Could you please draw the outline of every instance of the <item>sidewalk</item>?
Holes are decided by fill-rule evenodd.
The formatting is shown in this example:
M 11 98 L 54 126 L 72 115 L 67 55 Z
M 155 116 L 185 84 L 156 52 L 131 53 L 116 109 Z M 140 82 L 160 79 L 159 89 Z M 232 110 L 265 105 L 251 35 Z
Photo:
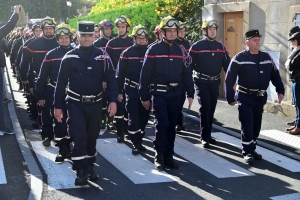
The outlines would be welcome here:
M 262 146 L 263 144 L 267 148 L 293 158 L 294 159 L 300 160 L 300 136 L 292 136 L 284 132 L 287 127 L 286 122 L 288 121 L 292 121 L 293 119 L 282 114 L 273 114 L 264 112 L 263 117 L 261 131 L 258 144 Z M 238 106 L 231 106 L 223 99 L 219 99 L 217 105 L 214 117 L 213 128 L 217 130 L 239 138 L 240 136 L 240 123 L 238 119 Z M 193 104 L 190 111 L 186 109 L 188 105 L 187 102 L 185 102 L 183 111 L 185 114 L 184 122 L 191 125 L 199 125 L 199 116 L 198 112 L 199 108 L 199 105 L 197 101 L 197 97 L 195 96 Z

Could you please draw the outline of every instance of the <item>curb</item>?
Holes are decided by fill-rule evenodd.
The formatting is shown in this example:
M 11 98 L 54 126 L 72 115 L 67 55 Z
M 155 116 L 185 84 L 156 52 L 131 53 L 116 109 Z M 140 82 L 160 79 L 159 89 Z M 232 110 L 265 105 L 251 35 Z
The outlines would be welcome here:
M 8 108 L 12 124 L 15 131 L 15 135 L 22 153 L 24 159 L 28 167 L 29 172 L 30 176 L 30 191 L 29 195 L 28 200 L 38 200 L 42 199 L 43 185 L 43 177 L 41 172 L 35 160 L 27 143 L 20 125 L 19 122 L 15 109 L 14 102 L 12 102 L 8 104 Z M 6 66 L 6 72 L 4 73 L 4 77 L 6 89 L 6 94 L 8 99 L 13 99 L 12 90 L 10 85 L 10 81 L 8 77 L 8 72 Z
M 279 148 L 275 146 L 259 140 L 259 138 L 257 143 L 260 145 L 258 146 L 260 146 L 275 152 L 290 158 L 295 160 L 300 161 L 300 155 L 296 154 L 286 150 Z M 189 123 L 195 125 L 200 123 L 200 119 L 197 117 L 184 112 L 182 112 L 183 114 L 183 120 L 185 123 Z M 217 130 L 232 136 L 238 138 L 240 138 L 240 134 L 231 130 L 225 128 L 221 126 L 213 124 L 212 127 L 213 128 Z

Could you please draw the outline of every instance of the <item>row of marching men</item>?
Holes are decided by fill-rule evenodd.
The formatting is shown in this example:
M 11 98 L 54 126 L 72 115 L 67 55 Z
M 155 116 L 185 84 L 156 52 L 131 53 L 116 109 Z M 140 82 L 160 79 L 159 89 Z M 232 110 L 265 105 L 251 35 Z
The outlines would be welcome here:
M 35 85 L 33 93 L 42 111 L 41 124 L 41 133 L 44 146 L 49 146 L 52 139 L 60 149 L 55 161 L 60 162 L 67 158 L 71 158 L 73 162 L 73 170 L 77 171 L 76 185 L 86 185 L 88 180 L 96 180 L 98 176 L 94 172 L 93 168 L 96 158 L 96 141 L 98 137 L 102 122 L 106 117 L 115 118 L 118 142 L 124 142 L 124 133 L 128 132 L 133 145 L 132 153 L 135 155 L 146 150 L 142 142 L 151 107 L 153 107 L 156 119 L 154 147 L 156 152 L 154 161 L 154 165 L 157 170 L 161 170 L 165 167 L 177 169 L 179 165 L 173 160 L 175 134 L 175 125 L 182 129 L 182 125 L 177 121 L 180 117 L 183 104 L 186 97 L 191 108 L 196 88 L 200 110 L 200 125 L 201 143 L 205 149 L 217 142 L 211 136 L 212 121 L 217 101 L 220 79 L 220 73 L 222 68 L 230 74 L 230 58 L 225 46 L 219 42 L 215 41 L 218 25 L 215 20 L 203 23 L 202 28 L 206 38 L 191 45 L 184 38 L 185 26 L 176 19 L 169 16 L 163 19 L 156 31 L 158 39 L 152 44 L 148 45 L 148 29 L 140 25 L 133 28 L 132 37 L 127 36 L 131 25 L 130 20 L 125 16 L 120 16 L 115 21 L 118 31 L 118 37 L 110 39 L 114 24 L 107 20 L 100 21 L 100 27 L 103 36 L 94 42 L 94 22 L 84 21 L 78 23 L 78 37 L 79 45 L 73 49 L 70 45 L 72 32 L 69 26 L 61 23 L 55 30 L 56 22 L 51 18 L 45 18 L 41 23 L 43 37 L 35 39 L 23 47 L 20 75 L 23 83 Z M 242 132 L 243 154 L 244 158 L 247 163 L 263 158 L 255 150 L 256 139 L 259 135 L 253 134 L 253 126 L 248 125 Z M 258 64 L 260 72 L 272 73 L 272 77 L 268 76 L 258 77 L 259 81 L 254 78 L 255 84 L 260 83 L 264 86 L 273 78 L 280 94 L 284 93 L 278 70 L 276 71 L 272 63 L 264 61 Z M 250 89 L 249 80 L 245 81 L 242 78 L 237 97 L 242 92 L 246 94 L 234 99 L 240 101 L 244 98 L 264 105 L 266 93 L 261 89 Z M 238 69 L 235 76 L 229 77 L 228 86 L 229 95 L 228 102 L 233 106 L 232 97 L 233 85 L 239 72 L 246 73 Z M 244 34 L 247 40 L 260 37 L 258 30 L 250 30 Z M 241 65 L 250 63 L 243 61 L 235 61 L 238 57 L 234 57 L 231 65 L 236 68 L 236 63 Z M 245 110 L 255 118 L 261 113 L 255 113 Z M 71 139 L 73 148 L 71 153 L 70 146 Z M 262 59 L 266 59 L 267 55 L 263 54 Z M 243 119 L 240 119 L 243 127 Z M 194 81 L 192 74 L 194 70 Z

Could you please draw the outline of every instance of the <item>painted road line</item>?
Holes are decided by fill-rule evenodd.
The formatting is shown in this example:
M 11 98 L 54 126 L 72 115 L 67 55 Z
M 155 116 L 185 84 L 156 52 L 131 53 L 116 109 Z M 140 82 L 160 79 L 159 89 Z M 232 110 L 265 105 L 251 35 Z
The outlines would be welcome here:
M 282 195 L 280 196 L 270 197 L 270 199 L 275 200 L 299 200 L 300 198 L 300 193 L 294 193 L 292 194 Z
M 207 150 L 200 147 L 200 145 L 194 144 L 178 136 L 177 136 L 175 140 L 175 144 L 174 149 L 175 153 L 188 160 L 206 171 L 219 178 L 239 177 L 248 176 L 254 176 L 255 174 L 230 162 L 219 156 Z M 153 141 L 154 136 L 150 137 Z
M 261 154 L 262 154 L 264 160 L 288 170 L 292 172 L 300 172 L 300 162 L 297 161 L 277 153 L 259 146 L 256 146 L 256 150 Z M 215 132 L 211 134 L 213 135 L 212 136 L 231 145 L 241 149 L 241 143 L 240 139 L 236 138 L 220 132 Z
M 115 167 L 131 180 L 135 184 L 157 183 L 162 182 L 171 182 L 176 181 L 176 178 L 170 175 L 163 171 L 158 171 L 154 169 L 154 165 L 147 159 L 140 155 L 132 155 L 131 150 L 127 145 L 123 144 L 117 143 L 115 138 L 98 139 L 96 148 L 99 153 Z
M 1 148 L 0 149 L 0 184 L 7 184 L 6 176 L 3 162 Z
M 76 175 L 75 171 L 72 171 L 72 167 L 70 163 L 69 162 L 65 162 L 58 164 L 54 162 L 56 156 L 58 151 L 58 148 L 51 146 L 45 148 L 42 144 L 42 141 L 33 141 L 31 142 L 30 142 L 35 153 L 36 153 L 37 157 L 43 168 L 48 177 L 48 190 L 64 189 L 75 188 L 83 188 L 80 186 L 75 186 L 74 182 L 75 184 Z M 85 187 L 89 187 L 87 186 L 82 186 Z
M 100 129 L 99 135 L 103 135 L 107 129 L 107 128 L 103 129 Z
M 278 130 L 265 130 L 260 132 L 260 135 L 262 135 L 273 139 L 286 144 L 293 147 L 300 149 L 300 137 L 295 136 Z

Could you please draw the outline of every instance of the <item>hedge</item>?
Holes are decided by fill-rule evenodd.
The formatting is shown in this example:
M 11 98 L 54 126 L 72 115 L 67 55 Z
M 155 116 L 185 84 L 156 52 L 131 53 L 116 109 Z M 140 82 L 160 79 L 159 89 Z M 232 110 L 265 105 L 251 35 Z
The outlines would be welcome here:
M 130 35 L 133 27 L 138 25 L 140 24 L 148 28 L 150 33 L 150 37 L 154 38 L 153 32 L 154 28 L 160 23 L 160 18 L 155 11 L 156 7 L 155 2 L 152 3 L 142 4 L 135 6 L 123 8 L 116 9 L 107 11 L 97 14 L 85 16 L 85 17 L 69 19 L 69 25 L 73 28 L 77 29 L 77 22 L 86 20 L 95 22 L 95 24 L 98 24 L 101 20 L 106 19 L 108 19 L 114 22 L 117 17 L 123 15 L 127 16 L 131 21 L 132 26 L 130 31 Z M 114 29 L 114 32 L 116 32 L 116 29 Z

